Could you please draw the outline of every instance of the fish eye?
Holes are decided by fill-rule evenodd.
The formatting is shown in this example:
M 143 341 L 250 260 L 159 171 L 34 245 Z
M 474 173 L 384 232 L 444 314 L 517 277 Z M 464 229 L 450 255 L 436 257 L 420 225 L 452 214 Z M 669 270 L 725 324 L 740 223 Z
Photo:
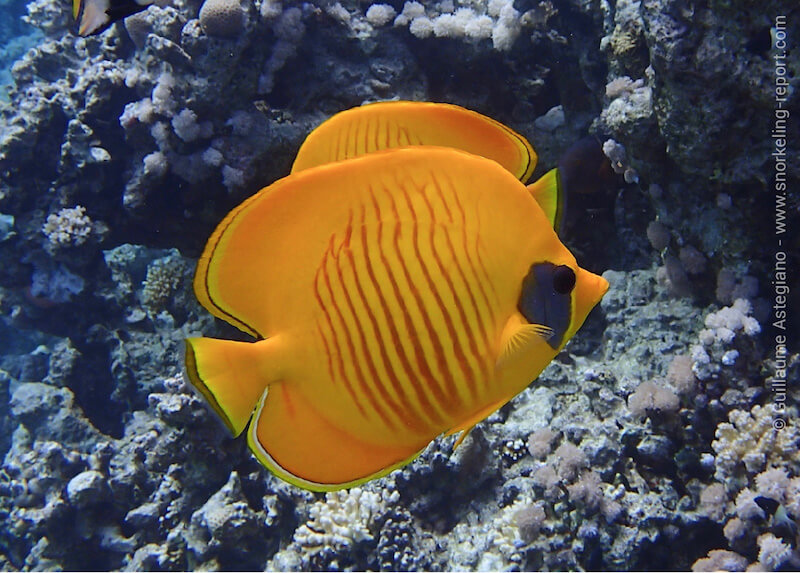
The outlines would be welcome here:
M 556 292 L 560 294 L 569 294 L 573 289 L 576 283 L 576 277 L 574 271 L 569 267 L 565 265 L 557 266 L 553 273 L 553 287 Z

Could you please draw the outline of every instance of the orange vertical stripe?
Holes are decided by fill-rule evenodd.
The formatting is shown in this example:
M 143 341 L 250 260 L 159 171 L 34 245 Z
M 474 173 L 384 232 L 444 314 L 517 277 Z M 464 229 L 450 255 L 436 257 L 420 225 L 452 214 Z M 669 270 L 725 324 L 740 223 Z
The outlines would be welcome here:
M 392 423 L 388 416 L 376 399 L 368 385 L 360 364 L 353 340 L 353 336 L 349 330 L 341 309 L 336 301 L 333 288 L 327 268 L 327 262 L 335 257 L 333 253 L 333 248 L 334 236 L 332 235 L 328 249 L 325 254 L 322 267 L 324 279 L 331 298 L 331 303 L 339 319 L 340 324 L 340 328 L 335 331 L 337 335 L 344 337 L 350 359 L 355 371 L 358 384 L 361 390 L 361 394 L 369 401 L 374 411 L 384 422 L 391 429 L 396 430 L 394 423 Z
M 482 336 L 482 342 L 484 349 L 488 350 L 491 346 L 485 322 L 481 316 L 475 297 L 473 289 L 462 265 L 462 258 L 458 256 L 450 233 L 445 233 L 444 235 L 456 269 L 474 314 L 474 325 L 477 332 L 473 332 L 472 324 L 466 315 L 459 299 L 458 309 L 461 319 L 467 331 L 468 340 L 470 345 L 470 350 L 478 363 L 481 370 L 481 375 L 488 379 L 490 374 L 489 365 L 478 348 L 477 336 Z M 452 212 L 445 197 L 444 190 L 445 186 L 439 183 L 435 176 L 433 176 L 434 183 L 439 190 L 440 198 L 451 222 L 455 222 Z M 450 195 L 454 195 L 456 192 L 452 182 L 447 180 L 450 187 Z M 462 232 L 466 231 L 465 224 L 461 224 Z
M 404 258 L 400 244 L 401 227 L 399 223 L 400 219 L 398 208 L 392 193 L 386 190 L 386 194 L 391 203 L 392 212 L 398 222 L 395 228 L 393 239 L 394 251 L 410 293 L 422 317 L 426 319 L 426 310 L 423 304 L 419 293 L 412 279 Z M 435 400 L 444 411 L 448 411 L 447 405 L 448 401 L 443 389 L 441 388 L 428 363 L 419 340 L 415 337 L 413 346 L 417 365 L 426 380 Z M 406 331 L 409 335 L 415 334 L 420 335 L 414 325 L 413 320 L 405 309 L 403 308 Z M 396 281 L 392 281 L 395 292 L 395 298 L 399 301 L 404 300 L 399 291 L 399 287 Z M 428 323 L 428 329 L 429 336 L 432 329 Z
M 449 336 L 453 343 L 453 351 L 472 399 L 476 399 L 475 375 L 469 365 L 452 318 L 437 288 L 434 292 L 437 302 L 442 309 L 445 323 Z M 435 262 L 451 293 L 454 305 L 460 315 L 462 325 L 468 329 L 466 318 L 459 303 L 459 299 L 451 278 L 444 265 L 435 246 L 435 233 L 437 229 L 436 221 L 437 217 L 427 193 L 422 191 L 422 198 L 428 209 L 432 220 L 430 227 L 429 238 L 430 248 Z M 434 179 L 432 187 L 441 197 L 441 191 Z M 432 284 L 431 276 L 426 272 L 427 280 Z M 472 333 L 466 332 L 468 340 Z M 446 231 L 441 228 L 446 236 Z
M 340 280 L 357 327 L 364 356 L 373 379 L 373 384 L 383 399 L 406 427 L 415 427 L 419 430 L 419 413 L 413 411 L 404 390 L 391 366 L 377 321 L 372 309 L 368 303 L 361 281 L 352 250 L 347 248 L 346 253 L 352 269 L 358 297 L 355 301 L 351 298 L 349 291 L 343 284 L 341 266 L 339 270 Z M 379 373 L 368 346 L 363 328 L 355 307 L 356 301 L 360 301 L 363 310 L 366 314 L 373 331 L 385 370 L 385 373 Z M 388 375 L 402 406 L 399 406 L 392 398 L 384 385 L 382 374 Z M 366 230 L 364 225 L 363 206 L 362 204 L 362 241 Z
M 378 296 L 386 325 L 389 330 L 392 344 L 396 351 L 407 380 L 411 385 L 416 399 L 423 411 L 434 424 L 442 422 L 441 418 L 432 405 L 420 383 L 419 376 L 413 369 L 406 353 L 385 296 L 377 280 L 371 260 L 369 245 L 366 235 L 366 225 L 362 229 L 362 248 L 364 252 L 367 274 Z M 377 240 L 378 252 L 382 265 L 390 280 L 395 296 L 393 302 L 395 307 L 400 308 L 403 313 L 407 326 L 410 322 L 404 303 L 399 297 L 399 290 L 388 262 L 386 255 L 383 251 L 383 219 L 374 190 L 370 189 L 372 203 L 378 223 L 378 236 Z M 391 368 L 387 363 L 387 369 Z
M 329 357 L 335 356 L 341 379 L 354 404 L 365 419 L 370 419 L 357 397 L 353 387 L 346 372 L 342 356 L 343 354 L 337 335 L 337 330 L 334 326 L 326 305 L 322 299 L 319 287 L 319 278 L 321 267 L 317 269 L 314 283 L 315 297 L 325 317 L 328 327 L 331 332 L 332 343 L 335 347 L 335 352 L 332 356 L 329 352 Z M 327 352 L 329 350 L 328 344 L 323 334 L 323 341 Z M 335 375 L 328 361 L 332 379 L 335 379 Z M 325 264 L 327 256 L 327 252 L 321 263 L 321 266 Z M 319 332 L 322 333 L 321 327 Z
M 477 247 L 478 238 L 480 233 L 480 229 L 476 229 L 475 234 L 476 238 L 475 255 L 478 260 L 477 265 L 470 253 L 471 250 L 467 233 L 467 228 L 466 213 L 456 192 L 453 195 L 457 207 L 461 215 L 462 225 L 462 247 L 466 256 L 482 298 L 489 316 L 493 315 L 493 306 L 484 287 L 484 283 L 488 283 L 493 290 L 493 287 L 491 282 L 480 258 L 480 254 Z M 478 277 L 479 270 L 482 271 L 483 277 Z M 490 321 L 486 320 L 487 327 L 491 325 Z
M 423 312 L 422 317 L 432 346 L 434 356 L 440 375 L 443 379 L 446 386 L 447 403 L 442 403 L 443 408 L 449 405 L 460 407 L 462 402 L 457 390 L 456 384 L 446 359 L 442 343 L 434 329 L 428 312 Z M 446 322 L 450 321 L 449 317 L 427 267 L 427 263 L 421 255 L 419 247 L 419 237 L 420 233 L 418 216 L 414 208 L 407 189 L 399 182 L 397 183 L 404 197 L 413 221 L 412 243 L 416 258 L 419 263 L 427 284 L 433 295 L 436 303 Z M 449 328 L 453 327 L 450 323 Z

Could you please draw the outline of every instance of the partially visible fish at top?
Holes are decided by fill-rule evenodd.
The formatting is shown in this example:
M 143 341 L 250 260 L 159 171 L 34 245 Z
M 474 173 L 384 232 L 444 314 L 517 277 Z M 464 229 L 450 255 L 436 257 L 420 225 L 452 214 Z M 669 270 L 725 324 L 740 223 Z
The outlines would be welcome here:
M 186 341 L 187 376 L 235 436 L 247 431 L 248 444 L 258 460 L 280 478 L 316 492 L 342 489 L 382 476 L 410 462 L 438 435 L 467 431 L 522 391 L 564 347 L 608 289 L 606 280 L 581 268 L 554 231 L 558 189 L 557 171 L 528 187 L 522 183 L 532 172 L 536 157 L 526 139 L 493 120 L 453 105 L 403 103 L 364 106 L 321 125 L 301 148 L 292 174 L 259 191 L 227 215 L 209 239 L 196 270 L 194 286 L 199 302 L 213 314 L 257 338 L 254 343 L 193 337 Z M 450 124 L 435 124 L 438 117 L 458 115 Z
M 77 26 L 77 31 L 80 36 L 88 36 L 100 34 L 115 22 L 146 9 L 155 0 L 73 0 L 72 12 Z

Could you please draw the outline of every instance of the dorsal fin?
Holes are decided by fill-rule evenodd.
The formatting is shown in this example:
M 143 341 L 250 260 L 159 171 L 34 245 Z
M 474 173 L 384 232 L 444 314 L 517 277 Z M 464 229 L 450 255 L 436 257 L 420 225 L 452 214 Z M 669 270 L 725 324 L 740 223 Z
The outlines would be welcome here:
M 351 158 L 381 150 L 400 147 L 422 145 L 454 148 L 491 159 L 497 162 L 523 182 L 527 182 L 536 165 L 537 155 L 526 138 L 498 121 L 471 110 L 453 104 L 406 101 L 374 102 L 338 113 L 324 122 L 311 132 L 299 150 L 292 169 L 293 173 L 319 165 Z
M 527 186 L 528 190 L 543 210 L 554 229 L 558 232 L 560 228 L 564 210 L 566 198 L 562 186 L 558 169 L 554 168 L 547 173 L 535 182 Z

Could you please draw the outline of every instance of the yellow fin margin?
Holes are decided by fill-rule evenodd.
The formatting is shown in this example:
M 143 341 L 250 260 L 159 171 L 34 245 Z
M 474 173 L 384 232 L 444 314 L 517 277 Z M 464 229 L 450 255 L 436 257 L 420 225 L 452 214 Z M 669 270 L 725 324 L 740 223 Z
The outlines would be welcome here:
M 222 307 L 212 295 L 214 276 L 212 268 L 216 251 L 222 248 L 226 232 L 235 226 L 240 215 L 244 213 L 250 205 L 261 199 L 263 194 L 267 192 L 272 186 L 264 188 L 247 199 L 229 213 L 218 225 L 208 240 L 196 268 L 193 283 L 194 292 L 198 302 L 212 314 L 234 326 L 246 333 L 258 338 L 263 338 L 263 335 L 252 326 Z
M 496 368 L 502 368 L 503 365 L 517 355 L 526 353 L 531 344 L 541 339 L 548 339 L 553 333 L 552 329 L 546 326 L 537 324 L 525 324 L 517 327 L 510 333 L 504 344 L 496 364 Z
M 248 445 L 260 463 L 281 479 L 300 488 L 318 492 L 334 491 L 354 487 L 374 479 L 382 477 L 401 467 L 405 466 L 419 456 L 424 447 L 414 449 L 413 454 L 367 475 L 344 481 L 333 483 L 326 483 L 305 478 L 283 466 L 269 453 L 259 437 L 259 429 L 269 395 L 273 392 L 279 393 L 280 384 L 267 388 L 262 395 L 247 432 Z M 329 435 L 315 434 L 306 428 L 280 426 L 280 435 L 293 438 L 300 437 L 301 442 L 306 446 L 309 440 L 320 440 L 311 447 L 318 451 L 325 446 L 319 443 L 324 441 Z M 343 466 L 349 461 L 349 457 L 340 457 L 339 460 Z M 274 419 L 268 419 L 267 423 L 274 423 Z M 277 394 L 273 399 L 279 399 Z

